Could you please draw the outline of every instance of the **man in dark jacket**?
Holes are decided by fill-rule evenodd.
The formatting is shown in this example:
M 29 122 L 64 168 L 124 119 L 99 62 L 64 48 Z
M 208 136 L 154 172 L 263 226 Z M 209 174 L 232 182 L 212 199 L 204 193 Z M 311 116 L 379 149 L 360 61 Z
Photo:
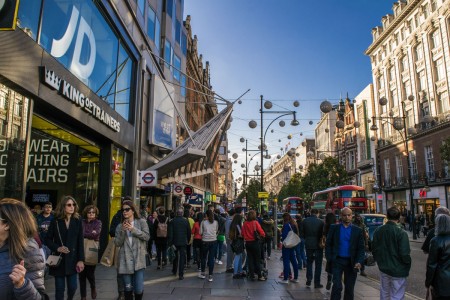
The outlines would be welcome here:
M 387 210 L 387 216 L 388 222 L 375 230 L 373 237 L 373 247 L 372 251 L 380 272 L 380 299 L 403 299 L 406 287 L 406 278 L 408 277 L 411 266 L 411 261 L 409 239 L 407 234 L 401 227 L 399 223 L 400 215 L 399 208 L 392 207 Z
M 315 262 L 314 283 L 315 288 L 322 288 L 323 286 L 320 282 L 322 266 L 323 256 L 323 249 L 319 246 L 319 242 L 323 234 L 324 222 L 317 217 L 319 213 L 317 209 L 313 208 L 311 211 L 311 216 L 307 217 L 301 224 L 300 229 L 300 237 L 305 240 L 305 244 L 307 261 L 307 272 L 306 276 L 307 280 L 306 285 L 310 287 L 313 276 L 312 268 L 313 262 Z
M 186 249 L 191 237 L 191 231 L 189 223 L 187 219 L 183 217 L 184 209 L 178 209 L 175 218 L 169 222 L 168 229 L 168 243 L 169 247 L 175 247 L 175 258 L 173 264 L 172 272 L 175 276 L 178 268 L 178 275 L 180 280 L 184 280 L 184 267 L 186 263 Z
M 273 238 L 275 229 L 274 222 L 269 216 L 267 213 L 265 213 L 262 220 L 261 224 L 260 224 L 265 233 L 264 244 L 262 248 L 262 258 L 266 257 L 270 260 L 271 253 L 272 243 Z M 267 253 L 267 256 L 265 256 L 265 253 Z
M 361 267 L 364 262 L 364 239 L 362 230 L 351 223 L 352 217 L 352 210 L 346 207 L 341 210 L 341 223 L 337 224 L 331 225 L 326 239 L 326 247 L 325 252 L 327 261 L 331 262 L 333 277 L 333 284 L 331 296 L 330 300 L 340 300 L 342 291 L 342 274 L 344 274 L 344 284 L 345 286 L 344 299 L 354 299 L 354 288 L 357 276 L 357 272 Z

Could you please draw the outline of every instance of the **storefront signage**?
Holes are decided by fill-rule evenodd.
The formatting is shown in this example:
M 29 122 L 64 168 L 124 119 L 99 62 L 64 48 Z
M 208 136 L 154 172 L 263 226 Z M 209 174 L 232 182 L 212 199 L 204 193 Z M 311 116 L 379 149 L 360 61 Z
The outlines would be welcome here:
M 14 30 L 16 26 L 16 21 L 19 3 L 19 0 L 0 0 L 0 30 Z
M 176 184 L 174 186 L 174 195 L 179 196 L 183 195 L 184 185 Z
M 70 144 L 59 141 L 59 140 L 47 138 L 43 138 L 33 134 L 30 143 L 28 161 L 28 165 L 29 167 L 27 177 L 27 182 L 34 183 L 57 183 L 59 184 L 68 182 L 69 175 L 70 153 Z
M 65 80 L 60 78 L 54 71 L 50 70 L 43 66 L 44 74 L 43 79 L 43 83 L 53 89 L 58 91 L 58 93 L 75 105 L 89 114 L 104 124 L 111 129 L 116 132 L 120 132 L 120 122 L 106 112 L 98 105 L 93 101 L 87 97 L 70 83 Z

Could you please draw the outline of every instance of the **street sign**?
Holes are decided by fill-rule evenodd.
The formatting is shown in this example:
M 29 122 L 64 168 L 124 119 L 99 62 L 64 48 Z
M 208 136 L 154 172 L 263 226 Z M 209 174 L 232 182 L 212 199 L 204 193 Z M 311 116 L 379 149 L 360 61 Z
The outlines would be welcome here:
M 185 186 L 184 190 L 183 191 L 184 195 L 189 196 L 193 194 L 193 188 L 189 186 Z
M 174 187 L 174 195 L 178 196 L 182 196 L 183 194 L 184 185 L 179 184 L 175 184 Z
M 267 198 L 269 197 L 269 193 L 267 192 L 258 192 L 258 198 Z
M 146 170 L 148 171 L 138 171 L 138 175 L 137 173 L 138 178 L 137 182 L 137 186 L 143 187 L 147 187 L 156 186 L 157 184 L 157 171 L 150 171 Z

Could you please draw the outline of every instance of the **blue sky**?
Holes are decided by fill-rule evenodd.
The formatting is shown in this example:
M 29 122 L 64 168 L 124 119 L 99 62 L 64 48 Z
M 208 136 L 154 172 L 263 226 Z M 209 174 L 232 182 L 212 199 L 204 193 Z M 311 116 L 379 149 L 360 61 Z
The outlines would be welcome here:
M 296 147 L 306 137 L 314 137 L 314 128 L 320 116 L 319 105 L 325 98 L 336 104 L 340 96 L 354 98 L 372 81 L 370 58 L 363 54 L 372 41 L 371 28 L 381 25 L 381 17 L 392 12 L 393 0 L 199 0 L 185 0 L 184 15 L 191 15 L 192 33 L 198 36 L 198 52 L 203 55 L 203 62 L 210 61 L 211 79 L 214 92 L 227 99 L 235 99 L 247 90 L 252 90 L 243 97 L 243 104 L 235 106 L 232 125 L 228 133 L 230 151 L 239 155 L 235 176 L 239 178 L 241 162 L 245 162 L 245 156 L 242 151 L 243 145 L 239 142 L 240 136 L 249 139 L 249 149 L 256 149 L 259 144 L 259 127 L 253 130 L 248 127 L 248 122 L 253 119 L 259 123 L 260 94 L 275 104 L 272 110 L 296 110 L 301 126 L 280 128 L 277 121 L 270 128 L 266 138 L 270 154 L 275 155 L 290 141 L 290 147 Z M 264 125 L 266 126 L 278 115 L 264 114 Z M 292 104 L 294 100 L 300 101 L 300 107 L 294 108 Z M 287 116 L 284 120 L 288 125 L 291 119 Z M 290 140 L 286 139 L 289 134 L 294 137 Z

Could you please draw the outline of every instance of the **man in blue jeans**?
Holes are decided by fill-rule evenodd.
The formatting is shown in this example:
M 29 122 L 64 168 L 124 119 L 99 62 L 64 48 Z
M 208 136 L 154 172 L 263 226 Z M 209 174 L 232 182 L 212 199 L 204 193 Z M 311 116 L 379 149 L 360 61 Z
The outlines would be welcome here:
M 311 211 L 311 215 L 304 220 L 300 225 L 300 237 L 305 240 L 305 244 L 307 261 L 307 272 L 306 276 L 307 280 L 306 285 L 310 287 L 313 276 L 313 272 L 312 267 L 313 263 L 315 264 L 314 279 L 314 288 L 322 288 L 323 286 L 320 282 L 322 266 L 323 256 L 323 249 L 319 246 L 319 242 L 323 234 L 324 222 L 317 217 L 319 213 L 317 209 L 313 208 Z
M 344 298 L 346 300 L 354 299 L 354 288 L 358 272 L 364 262 L 364 239 L 362 229 L 355 225 L 351 224 L 352 216 L 352 210 L 346 207 L 341 210 L 340 216 L 341 218 L 341 223 L 332 225 L 331 226 L 327 236 L 325 252 L 327 261 L 331 262 L 333 277 L 333 285 L 330 300 L 340 300 L 343 288 L 342 283 L 342 275 L 344 275 L 344 283 L 345 287 Z

